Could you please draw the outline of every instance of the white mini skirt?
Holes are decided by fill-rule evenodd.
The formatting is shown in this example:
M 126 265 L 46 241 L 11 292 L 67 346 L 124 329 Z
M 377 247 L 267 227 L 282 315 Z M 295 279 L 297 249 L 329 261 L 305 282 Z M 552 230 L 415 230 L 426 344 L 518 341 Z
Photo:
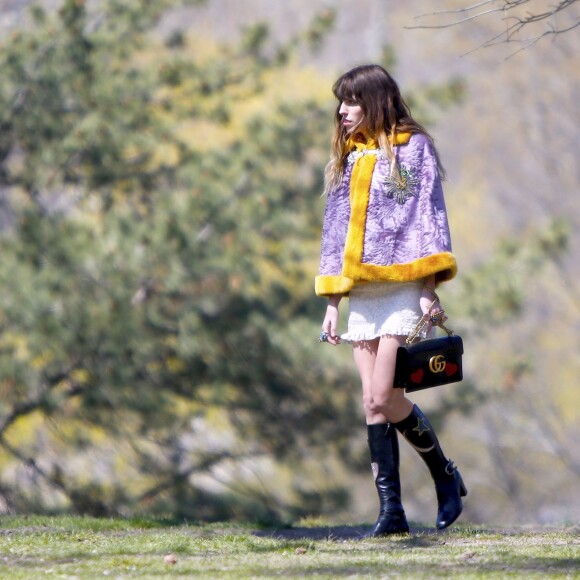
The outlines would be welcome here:
M 361 284 L 350 291 L 349 300 L 348 331 L 340 337 L 343 342 L 356 342 L 370 340 L 385 336 L 407 336 L 412 333 L 422 316 L 422 312 L 419 303 L 424 284 L 423 280 L 410 282 L 375 282 Z

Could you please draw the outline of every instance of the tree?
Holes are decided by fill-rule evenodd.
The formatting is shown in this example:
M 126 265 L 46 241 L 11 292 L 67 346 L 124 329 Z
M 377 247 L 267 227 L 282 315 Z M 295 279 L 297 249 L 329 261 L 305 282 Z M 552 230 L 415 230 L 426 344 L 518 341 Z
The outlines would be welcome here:
M 194 482 L 231 461 L 248 468 L 270 457 L 295 462 L 307 455 L 305 443 L 347 441 L 349 409 L 355 408 L 348 389 L 337 395 L 332 386 L 345 380 L 340 368 L 323 382 L 321 358 L 314 350 L 319 306 L 311 291 L 320 203 L 322 123 L 329 113 L 313 94 L 283 95 L 298 75 L 288 59 L 302 38 L 271 48 L 265 27 L 249 28 L 238 47 L 217 47 L 207 55 L 179 30 L 160 42 L 153 33 L 163 13 L 177 2 L 104 2 L 92 13 L 83 2 L 67 0 L 56 15 L 34 8 L 32 30 L 15 32 L 4 43 L 0 65 L 4 81 L 0 90 L 0 183 L 13 217 L 2 236 L 0 276 L 3 292 L 0 387 L 2 391 L 0 426 L 5 503 L 15 509 L 45 509 L 51 505 L 97 514 L 147 508 L 199 518 L 232 515 L 226 494 L 211 493 L 211 484 Z M 332 15 L 326 14 L 305 35 L 315 44 Z M 216 430 L 220 443 L 198 443 L 204 432 Z M 14 478 L 23 477 L 29 484 L 15 488 Z
M 521 45 L 520 50 L 528 47 L 545 38 L 567 33 L 580 26 L 580 18 L 572 12 L 577 0 L 561 0 L 548 4 L 544 2 L 540 3 L 532 0 L 484 0 L 473 5 L 461 9 L 439 11 L 421 15 L 416 18 L 421 19 L 443 17 L 443 22 L 413 26 L 408 28 L 441 29 L 481 20 L 490 15 L 501 15 L 505 27 L 499 32 L 484 42 L 480 47 L 489 47 L 505 43 L 515 43 Z M 450 16 L 455 19 L 451 21 L 447 20 Z

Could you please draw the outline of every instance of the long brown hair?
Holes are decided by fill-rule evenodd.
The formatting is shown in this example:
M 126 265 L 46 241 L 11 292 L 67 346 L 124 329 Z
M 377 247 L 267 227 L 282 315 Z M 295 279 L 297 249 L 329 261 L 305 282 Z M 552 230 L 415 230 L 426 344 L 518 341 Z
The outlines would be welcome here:
M 433 143 L 433 140 L 425 128 L 413 119 L 409 108 L 402 97 L 397 83 L 383 67 L 375 64 L 357 66 L 344 74 L 334 83 L 332 91 L 339 102 L 335 114 L 335 132 L 332 140 L 331 157 L 325 171 L 325 190 L 328 191 L 340 183 L 345 159 L 349 152 L 347 145 L 349 138 L 353 136 L 342 123 L 342 117 L 339 112 L 342 102 L 354 102 L 362 107 L 364 116 L 359 131 L 366 136 L 374 138 L 390 160 L 394 171 L 398 173 L 398 169 L 394 163 L 394 153 L 392 143 L 397 133 L 405 132 L 425 134 Z M 437 157 L 440 172 L 444 177 L 444 170 Z

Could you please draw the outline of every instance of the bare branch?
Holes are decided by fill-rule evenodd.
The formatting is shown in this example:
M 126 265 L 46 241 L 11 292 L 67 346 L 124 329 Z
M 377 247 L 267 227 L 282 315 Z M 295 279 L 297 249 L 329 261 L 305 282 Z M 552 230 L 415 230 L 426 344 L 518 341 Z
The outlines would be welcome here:
M 442 24 L 429 25 L 407 26 L 404 28 L 409 29 L 440 29 L 449 28 L 481 17 L 491 13 L 497 12 L 503 10 L 500 8 L 495 8 L 497 9 L 492 9 L 469 16 L 465 17 L 465 18 L 448 23 Z
M 485 0 L 477 4 L 467 7 L 458 9 L 450 10 L 435 11 L 431 13 L 428 13 L 417 16 L 414 18 L 417 19 L 422 18 L 426 16 L 446 14 L 455 14 L 465 12 L 470 12 L 470 11 L 480 7 L 494 2 L 496 0 Z
M 465 54 L 469 54 L 477 50 L 501 44 L 517 42 L 524 45 L 507 58 L 529 47 L 546 37 L 567 33 L 580 25 L 580 19 L 576 17 L 573 23 L 560 27 L 555 26 L 550 20 L 555 16 L 574 5 L 578 0 L 560 0 L 555 4 L 550 4 L 545 10 L 538 12 L 527 12 L 521 15 L 521 8 L 532 0 L 485 0 L 474 5 L 454 10 L 437 11 L 420 15 L 414 18 L 418 20 L 433 17 L 456 15 L 456 19 L 449 21 L 420 24 L 404 27 L 408 29 L 444 29 L 478 20 L 490 14 L 497 13 L 503 13 L 502 19 L 506 24 L 506 28 L 502 31 Z M 543 22 L 547 23 L 548 29 L 524 39 L 519 36 L 523 30 Z

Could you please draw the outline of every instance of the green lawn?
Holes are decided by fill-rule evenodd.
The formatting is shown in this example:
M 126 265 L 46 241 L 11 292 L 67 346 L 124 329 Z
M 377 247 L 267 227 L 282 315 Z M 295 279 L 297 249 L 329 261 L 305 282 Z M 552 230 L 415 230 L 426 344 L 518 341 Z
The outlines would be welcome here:
M 273 577 L 362 578 L 429 578 L 446 577 L 469 578 L 580 578 L 580 526 L 541 529 L 512 528 L 507 530 L 458 526 L 439 534 L 432 529 L 412 526 L 412 535 L 388 539 L 359 540 L 358 536 L 364 528 L 323 526 L 319 522 L 278 531 L 253 528 L 247 525 L 179 525 L 152 519 L 132 520 L 34 516 L 30 517 L 3 517 L 0 524 L 0 578 L 17 578 L 58 577 L 62 578 L 107 577 L 122 578 L 131 577 L 269 578 Z

